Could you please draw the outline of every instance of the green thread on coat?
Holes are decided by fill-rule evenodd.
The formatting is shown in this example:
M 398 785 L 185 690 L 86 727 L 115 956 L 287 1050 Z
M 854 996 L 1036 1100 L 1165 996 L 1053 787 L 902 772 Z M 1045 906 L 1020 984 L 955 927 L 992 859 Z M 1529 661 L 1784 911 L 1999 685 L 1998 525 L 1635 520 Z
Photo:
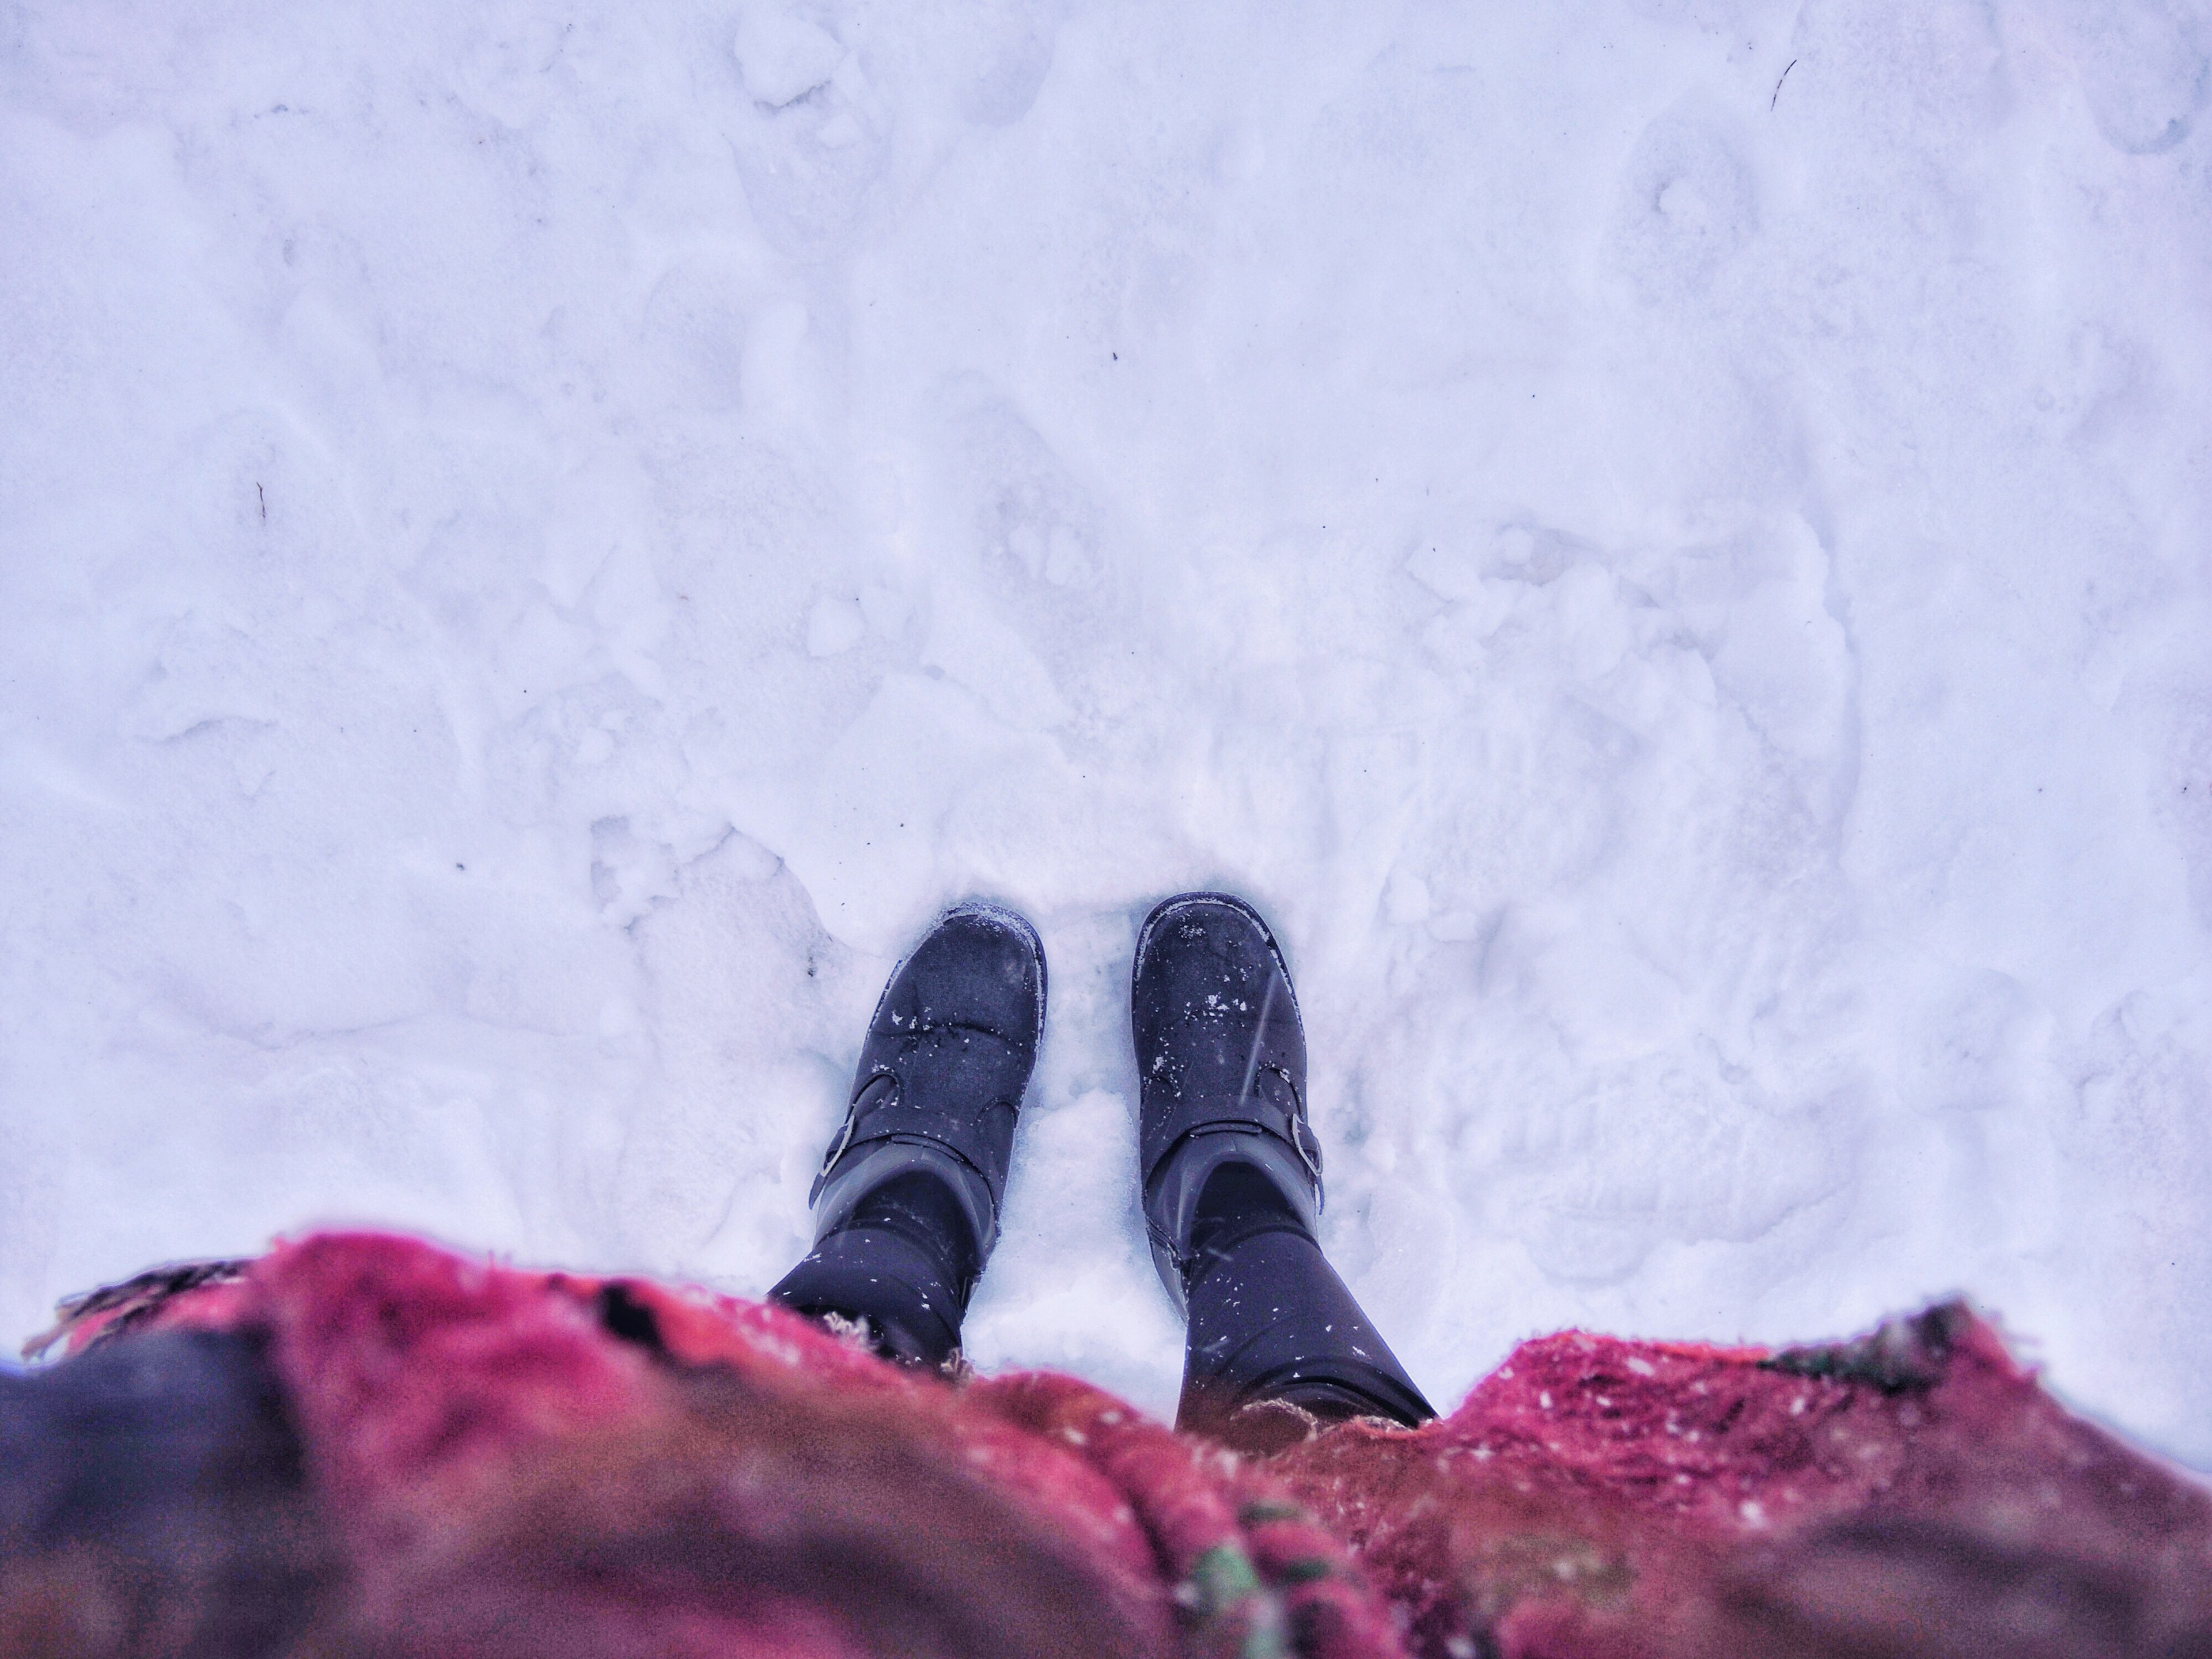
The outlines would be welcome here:
M 1245 1626 L 1238 1649 L 1239 1659 L 1284 1659 L 1290 1651 L 1279 1601 L 1264 1585 L 1249 1554 L 1238 1542 L 1229 1540 L 1209 1549 L 1198 1558 L 1177 1599 L 1195 1613 L 1202 1625 L 1239 1617 Z
M 1261 1583 L 1249 1557 L 1239 1543 L 1230 1540 L 1208 1549 L 1194 1562 L 1189 1580 L 1195 1607 L 1202 1618 L 1217 1617 L 1227 1612 L 1239 1601 L 1261 1590 Z

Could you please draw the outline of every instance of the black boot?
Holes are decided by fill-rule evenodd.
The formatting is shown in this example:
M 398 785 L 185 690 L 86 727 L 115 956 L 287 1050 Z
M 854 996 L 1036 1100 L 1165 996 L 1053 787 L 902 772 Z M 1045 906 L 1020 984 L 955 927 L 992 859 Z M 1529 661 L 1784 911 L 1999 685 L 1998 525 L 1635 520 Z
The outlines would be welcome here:
M 1133 974 L 1133 1023 L 1141 1085 L 1140 1152 L 1147 1230 L 1164 1284 L 1188 1314 L 1190 1331 L 1180 1425 L 1218 1431 L 1248 1406 L 1286 1401 L 1324 1419 L 1372 1414 L 1413 1425 L 1436 1415 L 1322 1255 L 1315 1234 L 1322 1200 L 1321 1151 L 1306 1119 L 1306 1046 L 1294 994 L 1280 951 L 1258 914 L 1233 896 L 1200 893 L 1168 899 L 1150 915 L 1139 936 Z
M 1017 1115 L 1042 1035 L 1047 985 L 1042 947 L 1033 927 L 1014 911 L 973 902 L 951 909 L 895 971 L 870 1023 L 845 1123 L 829 1149 L 810 1199 L 817 1214 L 815 1249 L 769 1294 L 798 1311 L 860 1322 L 885 1357 L 915 1364 L 941 1364 L 957 1347 L 964 1308 L 995 1243 Z

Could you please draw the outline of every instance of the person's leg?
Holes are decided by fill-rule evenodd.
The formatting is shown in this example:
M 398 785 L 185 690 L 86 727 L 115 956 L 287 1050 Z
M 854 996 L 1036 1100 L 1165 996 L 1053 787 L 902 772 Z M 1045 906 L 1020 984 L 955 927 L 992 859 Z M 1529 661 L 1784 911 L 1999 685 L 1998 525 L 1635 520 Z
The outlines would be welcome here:
M 907 1364 L 940 1365 L 957 1350 L 966 1304 L 995 1242 L 1017 1114 L 1042 1035 L 1046 981 L 1042 949 L 1032 927 L 1015 913 L 972 903 L 951 910 L 894 973 L 869 1025 L 847 1118 L 826 1157 L 811 1196 L 817 1226 L 814 1249 L 769 1293 L 773 1299 L 816 1317 L 833 1316 L 862 1325 L 880 1353 Z
M 1436 1415 L 1323 1255 L 1308 1224 L 1264 1174 L 1248 1164 L 1228 1164 L 1210 1176 L 1197 1208 L 1185 1283 L 1189 1328 L 1181 1418 L 1200 1424 L 1267 1400 L 1286 1401 L 1326 1420 L 1373 1415 L 1413 1426 Z
M 941 1365 L 959 1346 L 960 1327 L 970 1289 L 980 1271 L 972 1231 L 945 1181 L 926 1172 L 914 1171 L 895 1177 L 860 1201 L 847 1221 L 817 1239 L 813 1249 L 769 1293 L 774 1299 L 813 1316 L 832 1316 L 864 1323 L 878 1352 L 907 1363 Z
M 1146 1218 L 1163 1281 L 1188 1315 L 1189 1334 L 1180 1425 L 1219 1433 L 1250 1407 L 1281 1401 L 1325 1419 L 1376 1415 L 1412 1426 L 1436 1414 L 1322 1255 L 1315 1233 L 1322 1201 L 1321 1152 L 1306 1119 L 1304 1036 L 1285 966 L 1267 928 L 1250 907 L 1224 895 L 1192 894 L 1169 900 L 1153 911 L 1141 933 L 1133 973 L 1133 1022 L 1142 1084 L 1141 1134 Z

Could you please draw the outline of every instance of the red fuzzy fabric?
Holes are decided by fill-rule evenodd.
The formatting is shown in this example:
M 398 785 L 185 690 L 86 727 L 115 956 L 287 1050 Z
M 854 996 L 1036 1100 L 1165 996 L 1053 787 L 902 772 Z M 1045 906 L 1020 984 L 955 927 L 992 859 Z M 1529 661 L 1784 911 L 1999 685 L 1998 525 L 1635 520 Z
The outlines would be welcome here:
M 1855 1345 L 1776 1354 L 1565 1334 L 1524 1344 L 1451 1415 L 1421 1430 L 1277 1420 L 1266 1457 L 1176 1433 L 1090 1385 L 1046 1373 L 954 1382 L 899 1370 L 781 1309 L 648 1285 L 502 1269 L 400 1237 L 315 1236 L 149 1305 L 121 1297 L 83 1315 L 69 1334 L 76 1348 L 117 1321 L 262 1334 L 305 1444 L 309 1479 L 347 1566 L 325 1649 L 428 1655 L 830 1655 L 874 1650 L 1473 1656 L 1903 1655 L 2212 1655 L 2212 1503 L 2201 1487 L 2063 1412 L 1965 1308 L 1940 1308 Z

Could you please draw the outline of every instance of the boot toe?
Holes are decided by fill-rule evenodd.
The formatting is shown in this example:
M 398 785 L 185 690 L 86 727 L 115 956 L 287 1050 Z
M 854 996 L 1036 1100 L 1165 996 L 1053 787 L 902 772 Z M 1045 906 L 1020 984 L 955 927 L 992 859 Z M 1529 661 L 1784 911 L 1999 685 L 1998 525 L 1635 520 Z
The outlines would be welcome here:
M 1194 1042 L 1205 1047 L 1224 1042 L 1240 1050 L 1249 1043 L 1250 1028 L 1268 1000 L 1270 986 L 1280 981 L 1276 994 L 1288 1000 L 1294 1018 L 1295 1001 L 1279 949 L 1257 912 L 1242 901 L 1224 894 L 1194 892 L 1171 897 L 1153 908 L 1140 933 L 1133 976 L 1133 1011 L 1141 1068 L 1147 1077 L 1170 1066 L 1176 1048 Z
M 889 988 L 875 1024 L 884 1036 L 948 1026 L 982 1030 L 1018 1048 L 1033 1051 L 1041 1036 L 1045 988 L 1042 952 L 1036 932 L 1023 917 L 1000 907 L 972 902 L 949 911 L 908 959 Z

